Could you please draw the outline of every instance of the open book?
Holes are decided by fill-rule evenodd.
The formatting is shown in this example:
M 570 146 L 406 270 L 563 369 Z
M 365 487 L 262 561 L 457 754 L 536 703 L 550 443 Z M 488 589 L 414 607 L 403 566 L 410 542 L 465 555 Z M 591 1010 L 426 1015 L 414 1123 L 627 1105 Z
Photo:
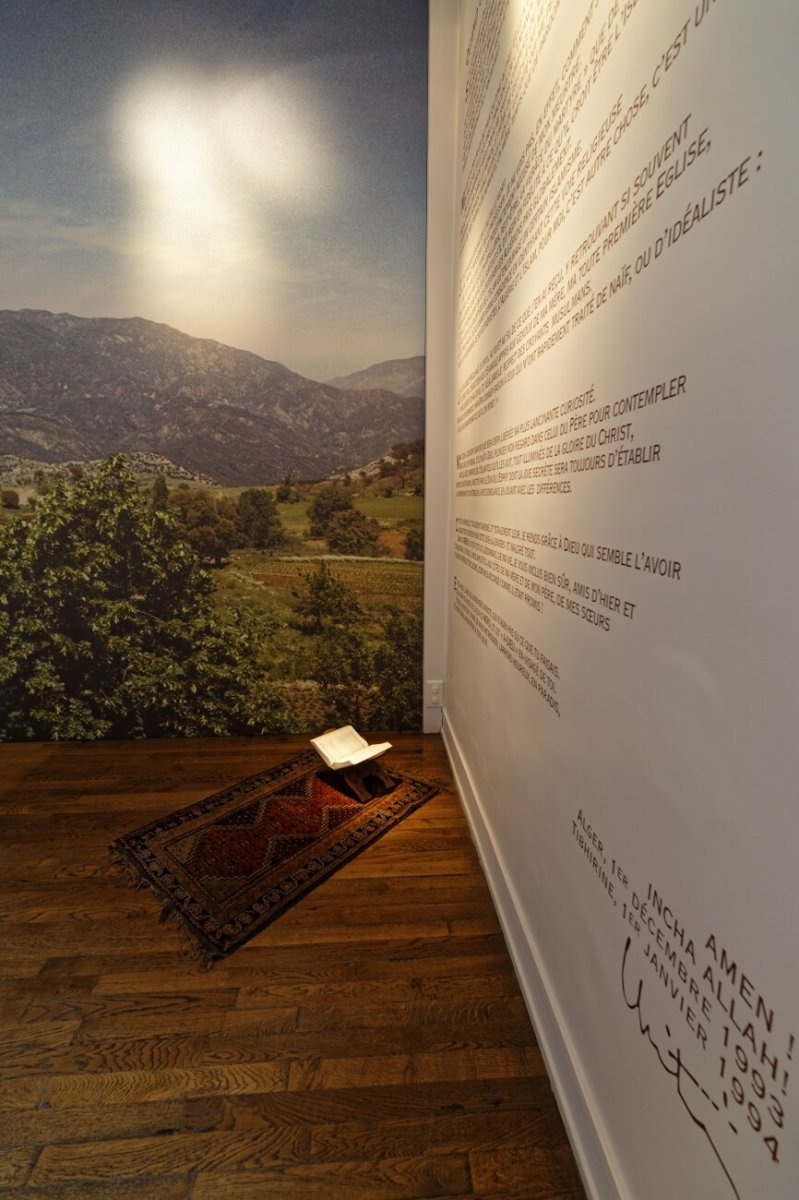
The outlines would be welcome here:
M 340 770 L 363 763 L 380 755 L 391 748 L 391 743 L 385 742 L 370 745 L 350 724 L 338 729 L 329 731 L 315 738 L 311 738 L 311 743 L 328 766 L 334 770 Z

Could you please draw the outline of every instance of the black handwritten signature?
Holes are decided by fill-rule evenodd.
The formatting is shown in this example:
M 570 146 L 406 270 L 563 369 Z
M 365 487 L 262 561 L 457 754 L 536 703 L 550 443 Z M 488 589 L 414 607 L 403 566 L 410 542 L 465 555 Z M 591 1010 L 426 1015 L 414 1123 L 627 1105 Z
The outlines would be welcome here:
M 682 1060 L 680 1048 L 663 1052 L 653 1037 L 650 1023 L 645 1023 L 641 1006 L 643 990 L 643 979 L 639 980 L 635 999 L 631 1001 L 627 994 L 626 973 L 627 960 L 632 940 L 629 936 L 626 941 L 622 962 L 621 977 L 622 992 L 627 1007 L 632 1011 L 637 1011 L 640 1034 L 646 1038 L 654 1050 L 661 1067 L 677 1081 L 677 1091 L 679 1098 L 695 1125 L 703 1132 L 727 1178 L 737 1200 L 741 1200 L 740 1194 L 720 1153 L 706 1125 L 693 1110 L 682 1089 L 683 1078 L 687 1077 L 701 1092 L 701 1086 Z M 667 1026 L 666 1033 L 671 1036 Z

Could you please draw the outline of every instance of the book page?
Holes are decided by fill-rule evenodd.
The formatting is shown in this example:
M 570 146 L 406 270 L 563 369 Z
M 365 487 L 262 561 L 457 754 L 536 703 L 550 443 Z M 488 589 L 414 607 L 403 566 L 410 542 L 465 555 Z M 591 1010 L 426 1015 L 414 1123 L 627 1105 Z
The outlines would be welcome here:
M 323 756 L 327 758 L 331 764 L 349 760 L 352 754 L 367 747 L 367 743 L 352 726 L 348 725 L 339 729 L 328 732 L 315 739 L 311 739 L 312 743 Z
M 311 739 L 311 743 L 331 768 L 343 767 L 366 761 L 383 753 L 392 745 L 388 742 L 371 745 L 350 725 L 336 730 L 329 731 L 317 738 Z

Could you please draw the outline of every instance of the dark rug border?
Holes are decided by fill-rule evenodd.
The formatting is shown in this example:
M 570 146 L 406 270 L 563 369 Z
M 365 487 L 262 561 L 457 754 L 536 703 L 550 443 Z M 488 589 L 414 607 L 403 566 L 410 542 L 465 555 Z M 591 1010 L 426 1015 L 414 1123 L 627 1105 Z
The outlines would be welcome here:
M 316 765 L 327 771 L 314 750 L 306 751 L 137 828 L 114 840 L 109 849 L 112 861 L 126 872 L 130 886 L 151 887 L 162 902 L 161 922 L 177 917 L 182 934 L 183 953 L 202 959 L 207 968 L 228 957 L 331 877 L 336 868 L 320 873 L 334 861 L 341 867 L 377 841 L 443 788 L 441 782 L 414 775 L 385 764 L 389 774 L 396 784 L 409 783 L 417 794 L 403 799 L 403 811 L 393 817 L 390 812 L 392 791 L 381 798 L 386 804 L 359 829 L 369 833 L 366 847 L 355 833 L 345 834 L 321 856 L 310 851 L 310 860 L 299 870 L 306 870 L 315 862 L 320 863 L 319 878 L 305 889 L 294 889 L 294 896 L 284 892 L 279 901 L 279 911 L 267 909 L 258 917 L 253 917 L 251 929 L 240 931 L 225 948 L 210 940 L 198 925 L 215 919 L 197 900 L 195 911 L 185 913 L 174 902 L 176 894 L 181 900 L 193 901 L 164 864 L 156 874 L 139 855 L 146 855 L 146 837 L 165 833 L 189 821 L 209 815 L 225 804 L 238 801 L 267 785 L 279 785 L 281 779 L 300 774 Z M 171 881 L 173 888 L 162 883 L 162 877 Z

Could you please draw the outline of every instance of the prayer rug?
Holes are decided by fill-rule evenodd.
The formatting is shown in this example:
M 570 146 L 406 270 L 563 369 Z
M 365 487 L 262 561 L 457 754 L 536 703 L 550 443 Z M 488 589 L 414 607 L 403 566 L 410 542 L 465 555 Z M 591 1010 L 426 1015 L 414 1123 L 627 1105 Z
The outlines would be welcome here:
M 134 886 L 151 886 L 164 901 L 163 920 L 176 915 L 191 936 L 191 950 L 209 966 L 238 948 L 441 789 L 438 784 L 386 767 L 392 790 L 365 802 L 358 799 L 340 774 L 326 769 L 314 751 L 309 751 L 118 838 L 111 846 L 112 858 L 127 869 Z

